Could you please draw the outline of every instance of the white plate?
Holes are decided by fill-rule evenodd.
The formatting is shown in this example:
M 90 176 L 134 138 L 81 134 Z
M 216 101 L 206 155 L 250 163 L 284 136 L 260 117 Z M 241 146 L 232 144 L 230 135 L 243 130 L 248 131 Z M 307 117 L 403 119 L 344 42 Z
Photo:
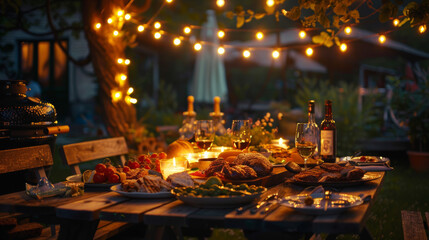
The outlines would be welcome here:
M 122 189 L 121 184 L 118 184 L 110 187 L 111 190 L 124 196 L 132 198 L 144 198 L 148 199 L 157 198 L 169 198 L 175 196 L 170 192 L 160 192 L 156 193 L 136 192 L 128 192 L 122 191 Z
M 108 189 L 112 186 L 116 184 L 114 183 L 85 183 L 84 185 L 85 187 L 94 188 L 104 188 Z M 67 177 L 66 180 L 70 182 L 83 182 L 82 175 L 80 174 L 75 174 L 77 175 L 72 175 Z
M 354 207 L 361 205 L 364 201 L 358 196 L 350 195 L 346 194 L 332 193 L 330 200 L 327 207 L 325 212 L 324 207 L 325 202 L 323 193 L 315 193 L 311 195 L 314 201 L 314 203 L 310 206 L 306 206 L 303 201 L 307 198 L 308 194 L 302 194 L 285 197 L 280 204 L 289 207 L 306 214 L 320 215 L 325 214 L 336 214 L 348 209 Z M 339 202 L 339 200 L 344 200 L 350 203 L 346 205 L 334 205 L 331 203 Z
M 350 162 L 354 164 L 355 165 L 369 165 L 374 164 L 376 165 L 382 163 L 389 163 L 390 161 L 390 159 L 386 157 L 378 156 L 363 156 L 365 157 L 372 158 L 375 160 L 370 162 L 368 161 L 360 161 L 361 156 L 354 157 L 350 156 L 346 156 L 346 157 L 340 157 L 338 163 L 345 163 Z
M 263 193 L 256 193 L 251 195 L 237 196 L 228 196 L 206 197 L 198 197 L 186 196 L 175 194 L 172 189 L 172 193 L 180 200 L 187 204 L 203 208 L 228 208 L 235 207 L 251 202 Z

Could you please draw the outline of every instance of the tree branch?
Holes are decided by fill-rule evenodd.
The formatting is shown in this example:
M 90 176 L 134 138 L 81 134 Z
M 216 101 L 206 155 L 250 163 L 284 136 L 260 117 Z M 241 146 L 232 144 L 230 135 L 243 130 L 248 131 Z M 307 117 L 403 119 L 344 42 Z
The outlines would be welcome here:
M 67 59 L 71 61 L 75 64 L 79 66 L 83 66 L 86 65 L 91 62 L 91 57 L 89 53 L 85 59 L 79 60 L 77 60 L 72 57 L 60 42 L 57 30 L 56 30 L 52 19 L 50 5 L 50 0 L 46 0 L 46 6 L 47 16 L 48 22 L 50 26 L 53 31 L 53 33 L 56 43 L 57 41 L 60 48 L 64 53 L 67 57 Z

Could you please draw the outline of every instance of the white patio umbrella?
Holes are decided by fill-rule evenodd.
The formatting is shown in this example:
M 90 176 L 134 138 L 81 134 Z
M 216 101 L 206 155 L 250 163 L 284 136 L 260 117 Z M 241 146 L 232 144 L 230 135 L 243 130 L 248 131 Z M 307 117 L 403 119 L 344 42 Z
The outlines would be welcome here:
M 198 54 L 195 65 L 192 87 L 191 88 L 191 92 L 194 97 L 196 102 L 207 103 L 212 103 L 215 96 L 219 96 L 223 102 L 227 101 L 227 88 L 224 65 L 222 59 L 217 52 L 219 45 L 219 41 L 217 35 L 218 30 L 215 12 L 212 10 L 207 10 L 207 21 L 203 24 L 200 37 L 203 42 L 202 49 Z

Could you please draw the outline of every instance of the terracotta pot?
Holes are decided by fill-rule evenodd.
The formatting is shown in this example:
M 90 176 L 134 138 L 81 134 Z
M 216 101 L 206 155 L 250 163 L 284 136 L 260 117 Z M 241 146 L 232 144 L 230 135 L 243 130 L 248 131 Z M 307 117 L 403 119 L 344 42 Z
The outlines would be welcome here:
M 408 156 L 409 158 L 410 164 L 413 169 L 418 172 L 424 172 L 429 170 L 429 152 L 423 152 L 407 151 Z

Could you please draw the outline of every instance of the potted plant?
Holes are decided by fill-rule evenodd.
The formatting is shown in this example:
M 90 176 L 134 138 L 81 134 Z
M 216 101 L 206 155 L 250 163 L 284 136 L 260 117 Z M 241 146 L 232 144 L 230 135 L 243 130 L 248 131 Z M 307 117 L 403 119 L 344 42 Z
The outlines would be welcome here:
M 400 124 L 402 126 L 406 129 L 411 145 L 411 149 L 407 152 L 410 160 L 411 167 L 417 171 L 425 171 L 429 170 L 429 82 L 428 75 L 420 73 L 417 81 L 402 80 L 396 79 L 392 82 L 394 87 L 391 105 Z

